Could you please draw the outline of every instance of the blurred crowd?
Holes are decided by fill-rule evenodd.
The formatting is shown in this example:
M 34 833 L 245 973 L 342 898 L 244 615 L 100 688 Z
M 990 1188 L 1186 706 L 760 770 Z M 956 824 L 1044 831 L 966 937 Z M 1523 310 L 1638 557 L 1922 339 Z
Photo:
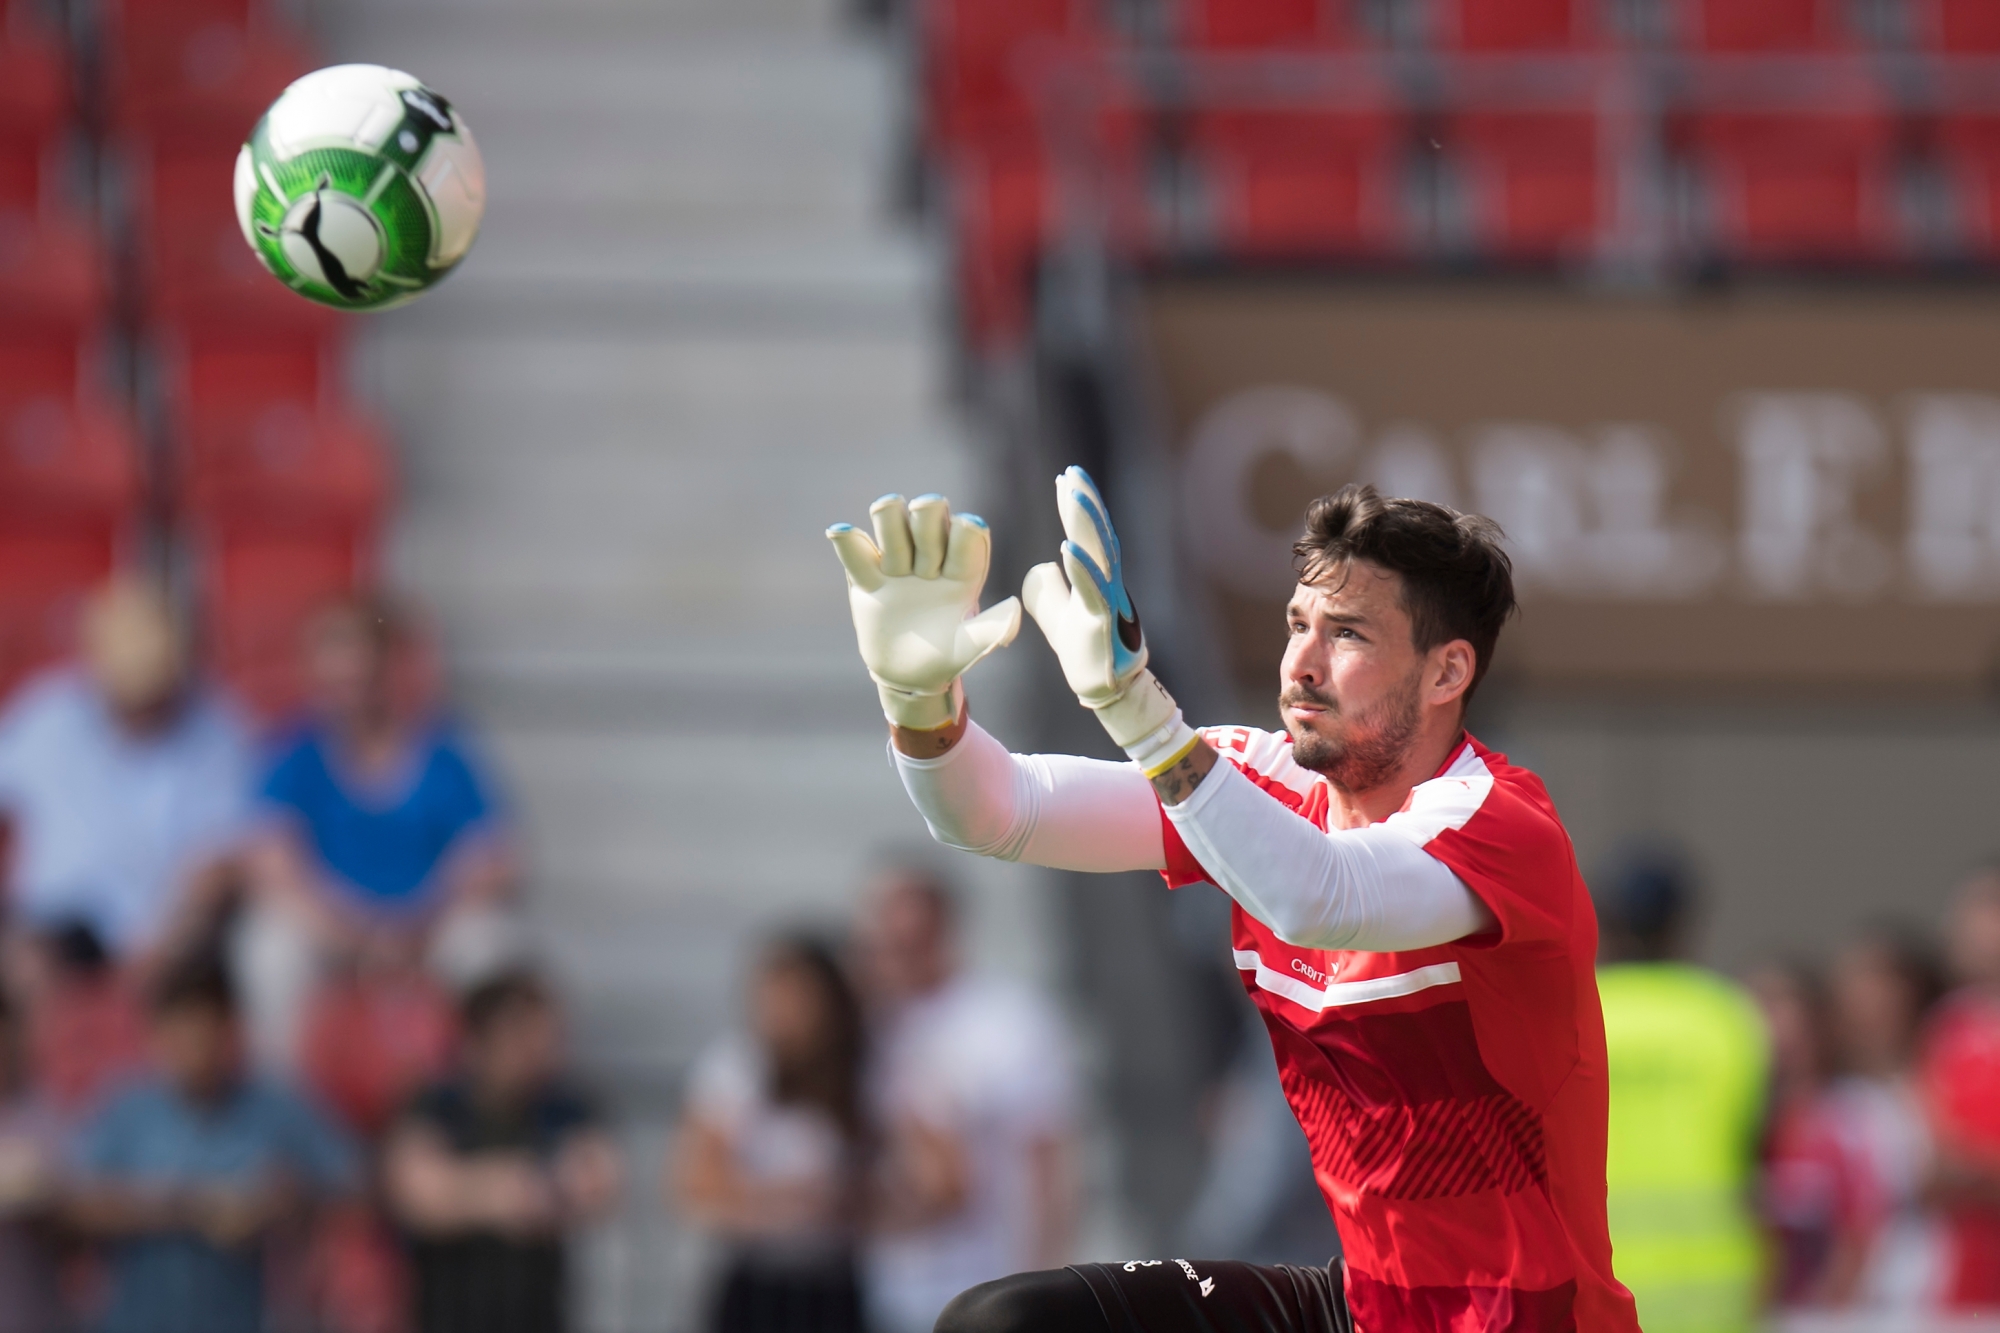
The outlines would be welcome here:
M 421 628 L 389 601 L 359 597 L 323 607 L 301 644 L 312 703 L 276 734 L 257 735 L 231 700 L 196 670 L 184 622 L 160 587 L 119 579 L 89 600 L 78 661 L 27 680 L 0 711 L 0 814 L 7 836 L 0 1008 L 0 1329 L 8 1333 L 252 1333 L 266 1329 L 360 1333 L 525 1332 L 563 1328 L 565 1234 L 615 1205 L 620 1160 L 595 1111 L 564 1074 L 559 1001 L 527 952 L 511 909 L 517 867 L 505 808 L 488 768 L 442 707 Z
M 1967 877 L 1935 933 L 1888 920 L 1854 932 L 1829 958 L 1767 960 L 1738 982 L 1681 960 L 1693 902 L 1685 868 L 1674 857 L 1648 853 L 1609 875 L 1601 909 L 1606 963 L 1599 977 L 1611 1059 L 1610 1218 L 1618 1274 L 1634 1291 L 1647 1333 L 1749 1329 L 1762 1313 L 1845 1313 L 1897 1323 L 2000 1310 L 2000 866 Z
M 718 1242 L 703 1327 L 721 1333 L 927 1333 L 947 1301 L 969 1286 L 1015 1271 L 1061 1265 L 1075 1258 L 1077 1088 L 1066 1028 L 1033 991 L 967 971 L 960 950 L 960 907 L 948 887 L 928 872 L 906 868 L 885 872 L 867 895 L 844 945 L 800 933 L 771 939 L 752 972 L 743 1030 L 719 1040 L 695 1063 L 668 1174 L 669 1196 Z

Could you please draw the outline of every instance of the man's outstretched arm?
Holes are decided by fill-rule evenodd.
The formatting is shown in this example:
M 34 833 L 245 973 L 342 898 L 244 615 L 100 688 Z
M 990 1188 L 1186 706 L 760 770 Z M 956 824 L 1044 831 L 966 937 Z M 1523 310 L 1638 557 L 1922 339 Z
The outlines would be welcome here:
M 1062 869 L 1091 872 L 1160 869 L 1166 864 L 1158 805 L 1142 774 L 1132 765 L 1065 755 L 1015 755 L 961 712 L 948 728 L 921 730 L 891 726 L 891 745 L 902 781 L 933 835 L 940 843 L 980 855 Z

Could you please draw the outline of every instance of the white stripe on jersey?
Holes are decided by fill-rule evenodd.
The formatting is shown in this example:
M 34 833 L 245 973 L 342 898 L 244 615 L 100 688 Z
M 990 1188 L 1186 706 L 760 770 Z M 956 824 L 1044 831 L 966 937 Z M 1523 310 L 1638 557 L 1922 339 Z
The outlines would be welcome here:
M 1316 1012 L 1332 1008 L 1409 995 L 1440 985 L 1458 983 L 1462 979 L 1457 962 L 1433 964 L 1400 974 L 1349 982 L 1332 982 L 1323 989 L 1314 987 L 1300 979 L 1266 966 L 1257 952 L 1235 949 L 1234 960 L 1239 970 L 1253 971 L 1258 987 Z
M 1422 848 L 1446 831 L 1462 828 L 1479 810 L 1491 792 L 1495 781 L 1489 768 L 1469 742 L 1441 774 L 1414 787 L 1407 808 L 1390 815 L 1383 823 Z

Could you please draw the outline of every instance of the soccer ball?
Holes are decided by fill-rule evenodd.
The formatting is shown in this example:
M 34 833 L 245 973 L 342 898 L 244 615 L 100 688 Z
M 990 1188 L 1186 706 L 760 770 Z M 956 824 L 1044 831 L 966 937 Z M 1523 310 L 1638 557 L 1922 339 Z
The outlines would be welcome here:
M 233 202 L 245 240 L 272 274 L 305 297 L 346 310 L 380 309 L 407 302 L 442 279 L 471 248 L 484 207 L 484 167 L 471 132 L 449 102 L 406 73 L 375 65 L 352 64 L 322 69 L 296 80 L 269 108 L 239 152 L 235 167 Z

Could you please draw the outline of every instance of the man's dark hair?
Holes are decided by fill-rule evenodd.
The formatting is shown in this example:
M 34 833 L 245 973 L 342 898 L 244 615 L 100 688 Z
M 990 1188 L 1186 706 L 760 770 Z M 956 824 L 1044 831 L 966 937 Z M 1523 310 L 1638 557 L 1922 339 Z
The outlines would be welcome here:
M 203 1008 L 223 1017 L 233 1017 L 237 1012 L 237 999 L 234 986 L 227 968 L 220 958 L 205 952 L 182 961 L 169 968 L 154 985 L 150 994 L 150 1008 L 156 1016 L 193 1008 Z
M 1412 622 L 1412 638 L 1419 653 L 1460 638 L 1470 643 L 1476 656 L 1473 678 L 1463 697 L 1468 701 L 1487 671 L 1502 626 L 1516 608 L 1510 560 L 1502 546 L 1503 533 L 1493 521 L 1422 500 L 1383 498 L 1372 485 L 1351 483 L 1307 506 L 1304 533 L 1293 547 L 1300 580 L 1312 584 L 1359 559 L 1401 576 L 1401 603 Z
M 502 972 L 473 986 L 460 1002 L 461 1025 L 468 1036 L 482 1036 L 498 1021 L 516 1011 L 545 1009 L 554 1002 L 548 986 L 537 974 L 523 967 Z

